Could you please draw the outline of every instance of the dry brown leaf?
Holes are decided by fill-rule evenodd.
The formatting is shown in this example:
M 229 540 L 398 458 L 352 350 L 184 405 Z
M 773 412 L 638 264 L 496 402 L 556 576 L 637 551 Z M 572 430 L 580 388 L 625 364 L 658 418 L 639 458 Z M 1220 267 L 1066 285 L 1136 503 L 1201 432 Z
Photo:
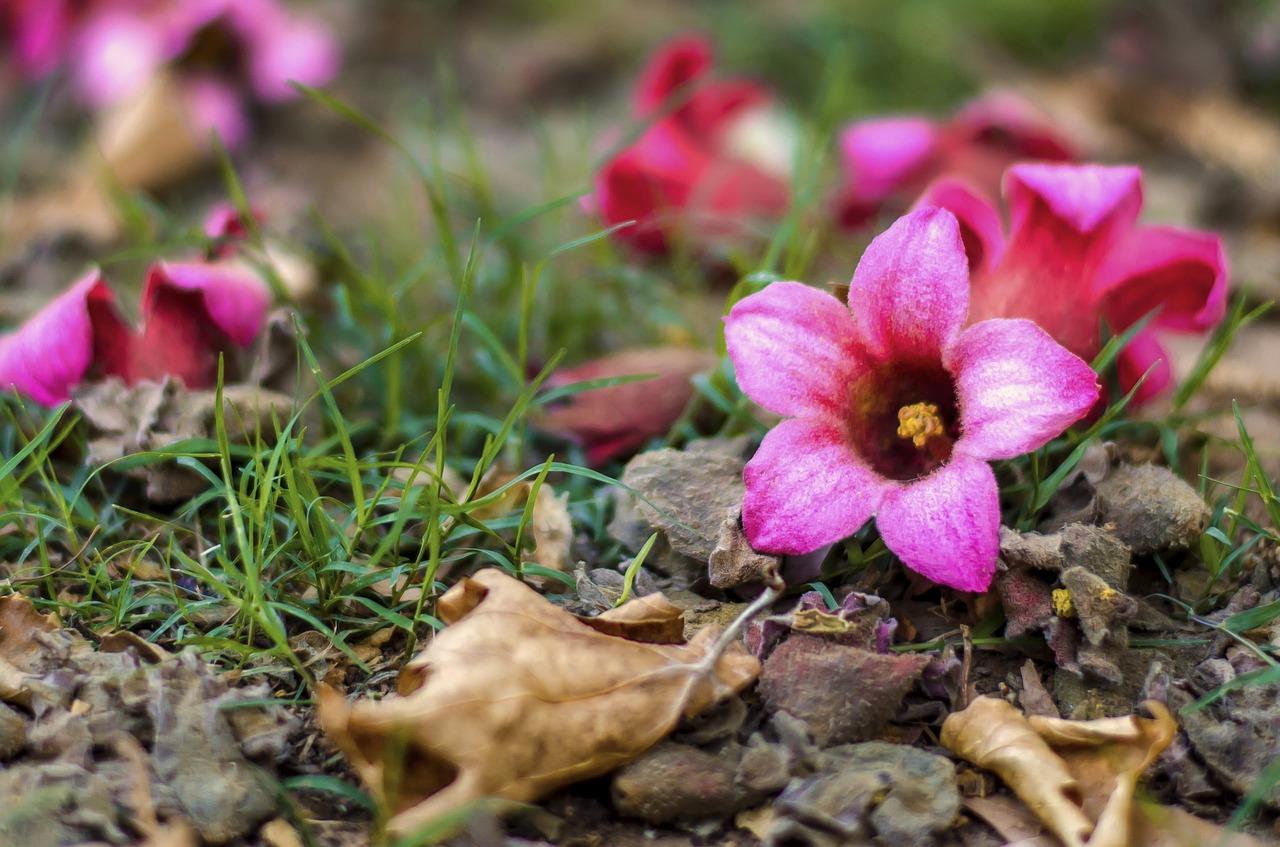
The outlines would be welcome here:
M 1146 705 L 1154 717 L 1150 719 L 1135 715 L 1087 721 L 1075 721 L 1039 716 L 1029 718 L 1030 725 L 1054 750 L 1082 788 L 1082 810 L 1097 824 L 1089 843 L 1093 847 L 1130 847 L 1130 825 L 1137 783 L 1143 772 L 1168 745 L 1178 730 L 1176 723 L 1164 705 L 1149 700 Z
M 303 843 L 297 832 L 291 824 L 283 818 L 276 818 L 263 825 L 260 835 L 264 843 L 270 847 L 303 847 Z
M 576 617 L 582 622 L 598 632 L 635 641 L 659 644 L 685 644 L 684 629 L 685 625 L 684 610 L 676 606 L 660 593 L 654 593 L 641 597 L 637 597 L 622 605 L 608 610 L 594 617 Z
M 1055 755 L 1043 738 L 1038 735 L 1021 712 L 1005 701 L 997 698 L 981 697 L 970 704 L 965 710 L 951 714 L 944 722 L 940 738 L 943 745 L 976 766 L 994 771 L 1067 847 L 1083 847 L 1095 827 L 1080 808 L 1081 788 L 1062 760 Z
M 712 651 L 719 628 L 704 629 L 685 647 L 639 643 L 596 632 L 515 579 L 498 570 L 485 570 L 456 584 L 439 601 L 438 616 L 448 624 L 401 673 L 398 696 L 349 704 L 333 690 L 320 685 L 318 715 L 325 732 L 349 759 L 370 790 L 395 813 L 389 826 L 400 834 L 481 797 L 529 801 L 569 783 L 606 772 L 635 757 L 669 733 L 677 722 L 746 687 L 758 676 L 759 664 L 737 643 L 717 657 Z
M 1028 719 L 1002 699 L 979 698 L 967 710 L 948 716 L 940 736 L 943 744 L 972 763 L 996 772 L 1051 832 L 1069 847 L 1207 847 L 1224 844 L 1233 847 L 1263 847 L 1255 838 L 1230 832 L 1181 811 L 1135 800 L 1136 786 L 1143 772 L 1169 744 L 1178 728 L 1165 706 L 1152 700 L 1143 705 L 1154 717 L 1131 716 L 1079 722 L 1037 715 Z

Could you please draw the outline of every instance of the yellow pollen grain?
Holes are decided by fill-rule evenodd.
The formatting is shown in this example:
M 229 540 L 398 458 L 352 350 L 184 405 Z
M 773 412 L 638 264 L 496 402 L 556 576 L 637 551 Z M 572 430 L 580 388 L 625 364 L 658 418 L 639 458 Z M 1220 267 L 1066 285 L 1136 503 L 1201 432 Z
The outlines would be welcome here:
M 937 405 L 922 402 L 902 407 L 898 412 L 899 427 L 896 434 L 902 438 L 911 440 L 918 449 L 924 447 L 930 439 L 945 434 L 945 428 L 938 414 Z
M 1052 607 L 1054 614 L 1061 618 L 1072 618 L 1076 617 L 1076 612 L 1070 592 L 1064 588 L 1052 590 Z

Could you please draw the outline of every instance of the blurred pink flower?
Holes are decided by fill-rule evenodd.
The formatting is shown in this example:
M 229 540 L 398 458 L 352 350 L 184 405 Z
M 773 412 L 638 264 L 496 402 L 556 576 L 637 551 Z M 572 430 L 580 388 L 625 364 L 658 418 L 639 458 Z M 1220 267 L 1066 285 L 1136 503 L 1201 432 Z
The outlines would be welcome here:
M 139 93 L 162 67 L 173 67 L 180 77 L 189 114 L 200 133 L 217 129 L 224 143 L 234 147 L 246 138 L 250 127 L 244 104 L 250 97 L 270 104 L 296 95 L 289 81 L 322 86 L 336 74 L 340 60 L 336 40 L 319 22 L 291 15 L 278 0 L 17 0 L 6 16 L 6 29 L 22 68 L 34 76 L 44 75 L 62 63 L 69 66 L 75 91 L 88 104 L 101 109 Z
M 848 184 L 838 200 L 838 213 L 844 226 L 858 227 L 871 223 L 879 212 L 906 209 L 932 180 L 945 177 L 962 178 L 980 189 L 996 193 L 1005 168 L 1020 160 L 1063 162 L 1076 158 L 1071 144 L 1026 102 L 1009 92 L 993 92 L 972 101 L 944 123 L 917 116 L 874 118 L 855 122 L 842 131 L 839 144 Z
M 102 0 L 5 0 L 0 1 L 0 34 L 8 45 L 18 70 L 30 78 L 41 79 L 54 71 L 68 57 L 74 34 L 83 20 Z
M 925 208 L 901 218 L 868 246 L 852 278 L 848 308 L 830 295 L 796 282 L 778 282 L 736 303 L 726 321 L 726 341 L 742 390 L 764 408 L 789 418 L 770 431 L 745 470 L 744 529 L 757 550 L 779 554 L 803 554 L 853 534 L 873 515 L 886 546 L 911 568 L 934 582 L 969 591 L 985 591 L 995 571 L 1000 517 L 998 486 L 988 460 L 1010 458 L 1038 448 L 1088 412 L 1099 396 L 1096 374 L 1029 320 L 986 320 L 964 329 L 969 311 L 969 271 L 956 219 L 946 210 Z
M 263 327 L 271 295 L 260 279 L 243 267 L 216 263 L 160 263 L 149 268 L 141 299 L 141 326 L 135 330 L 120 315 L 113 292 L 95 269 L 12 333 L 0 338 L 0 385 L 47 407 L 66 400 L 76 385 L 114 375 L 130 385 L 170 377 L 181 379 L 188 388 L 211 387 L 216 381 L 219 355 L 250 346 Z
M 664 254 L 679 242 L 699 249 L 749 232 L 753 224 L 778 218 L 789 204 L 790 134 L 772 108 L 772 96 L 764 87 L 745 79 L 712 79 L 712 49 L 702 37 L 688 35 L 665 44 L 650 61 L 637 84 L 632 109 L 635 120 L 646 126 L 639 138 L 607 161 L 596 175 L 594 196 L 587 202 L 608 226 L 635 221 L 613 234 L 616 239 L 643 253 Z
M 1112 333 L 1120 334 L 1153 310 L 1160 309 L 1152 321 L 1121 351 L 1117 365 L 1122 390 L 1128 391 L 1151 369 L 1134 400 L 1141 403 L 1172 386 L 1172 370 L 1159 338 L 1163 332 L 1202 332 L 1215 326 L 1226 313 L 1227 264 L 1220 238 L 1214 234 L 1165 226 L 1141 226 L 1136 223 L 1143 204 L 1140 169 L 1133 167 L 1025 164 L 1008 169 L 1004 192 L 1011 220 L 1006 238 L 998 208 L 980 192 L 957 180 L 942 180 L 926 190 L 920 204 L 950 209 L 960 221 L 972 275 L 971 320 L 1016 316 L 1032 320 L 1075 354 L 1090 361 L 1101 349 L 1100 324 L 1104 318 Z

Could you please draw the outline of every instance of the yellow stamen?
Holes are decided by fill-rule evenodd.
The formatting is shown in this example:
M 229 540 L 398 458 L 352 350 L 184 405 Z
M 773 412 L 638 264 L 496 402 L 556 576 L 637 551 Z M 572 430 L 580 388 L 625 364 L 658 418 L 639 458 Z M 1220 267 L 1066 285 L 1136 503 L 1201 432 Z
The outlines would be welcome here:
M 1076 617 L 1076 612 L 1074 602 L 1068 589 L 1063 588 L 1052 590 L 1052 606 L 1054 614 L 1061 618 L 1072 618 Z
M 933 438 L 946 435 L 945 428 L 938 414 L 937 405 L 922 402 L 902 407 L 898 412 L 899 427 L 897 431 L 898 436 L 905 439 L 910 439 L 917 448 L 922 448 Z

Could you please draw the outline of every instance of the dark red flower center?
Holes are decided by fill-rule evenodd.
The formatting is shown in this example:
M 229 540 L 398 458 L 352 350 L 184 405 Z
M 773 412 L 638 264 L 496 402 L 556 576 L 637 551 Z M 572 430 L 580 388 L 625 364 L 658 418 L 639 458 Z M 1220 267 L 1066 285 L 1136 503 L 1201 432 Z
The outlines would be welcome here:
M 899 361 L 882 364 L 851 384 L 848 419 L 850 441 L 860 456 L 878 473 L 890 479 L 908 481 L 928 475 L 949 459 L 955 442 L 960 436 L 960 419 L 954 379 L 939 363 Z

